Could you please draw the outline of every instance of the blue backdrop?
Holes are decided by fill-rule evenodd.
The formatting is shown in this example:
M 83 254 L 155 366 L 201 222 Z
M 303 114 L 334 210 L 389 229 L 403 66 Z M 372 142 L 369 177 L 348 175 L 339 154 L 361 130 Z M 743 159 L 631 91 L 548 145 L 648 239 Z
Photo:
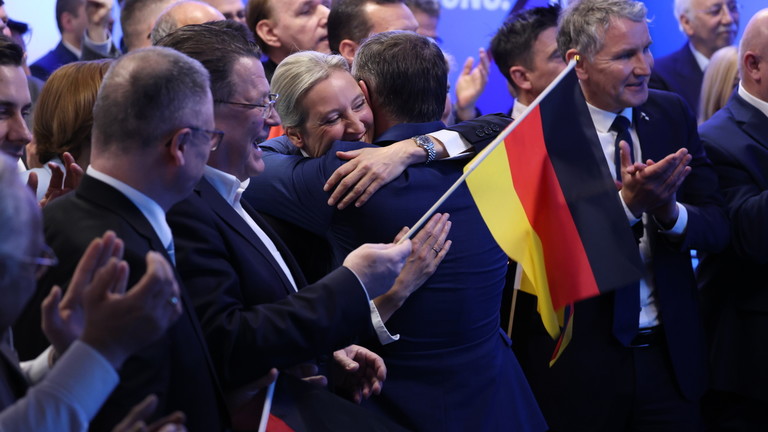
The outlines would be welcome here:
M 454 62 L 449 79 L 452 87 L 467 56 L 473 56 L 476 60 L 479 47 L 488 47 L 491 39 L 512 7 L 524 8 L 545 5 L 550 2 L 543 0 L 441 0 L 442 10 L 441 17 L 438 27 L 438 32 L 443 41 L 443 49 L 454 57 Z M 680 31 L 672 10 L 672 0 L 649 0 L 645 2 L 649 10 L 651 36 L 653 40 L 652 51 L 655 57 L 659 57 L 678 49 L 685 42 L 685 37 Z M 506 112 L 511 108 L 512 99 L 508 92 L 506 82 L 496 66 L 492 63 L 488 86 L 478 102 L 478 106 L 483 113 Z M 741 0 L 741 13 L 739 35 L 750 18 L 760 9 L 766 7 L 765 0 Z
M 473 56 L 476 60 L 479 47 L 487 47 L 491 39 L 511 8 L 524 8 L 548 4 L 548 0 L 441 0 L 442 16 L 437 29 L 443 41 L 443 49 L 454 57 L 454 62 L 449 79 L 452 86 L 466 57 Z M 5 6 L 11 18 L 29 23 L 33 29 L 33 35 L 28 48 L 30 63 L 46 53 L 58 43 L 59 35 L 56 28 L 54 14 L 55 0 L 6 0 Z M 680 32 L 672 11 L 672 0 L 645 0 L 649 12 L 649 16 L 652 20 L 650 28 L 654 43 L 652 47 L 653 54 L 657 57 L 664 55 L 680 47 L 684 42 L 685 38 Z M 506 112 L 511 107 L 512 99 L 507 90 L 506 82 L 496 67 L 492 65 L 488 86 L 477 104 L 483 113 Z M 741 0 L 742 9 L 740 23 L 740 32 L 753 14 L 766 5 L 765 0 Z M 116 20 L 115 37 L 120 38 L 119 20 Z

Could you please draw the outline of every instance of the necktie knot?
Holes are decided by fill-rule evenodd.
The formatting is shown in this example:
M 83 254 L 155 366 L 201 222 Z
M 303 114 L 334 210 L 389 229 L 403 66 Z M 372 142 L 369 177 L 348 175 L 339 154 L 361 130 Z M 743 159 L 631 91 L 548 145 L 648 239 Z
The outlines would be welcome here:
M 618 115 L 614 120 L 609 130 L 616 132 L 620 134 L 627 132 L 630 126 L 630 120 L 626 117 L 622 115 Z
M 628 144 L 629 150 L 630 161 L 634 161 L 634 153 L 632 137 L 629 131 L 630 124 L 630 120 L 626 117 L 622 115 L 617 115 L 610 128 L 611 131 L 616 132 L 616 136 L 614 146 L 614 159 L 615 171 L 614 171 L 616 179 L 621 182 L 621 171 L 622 167 L 621 163 L 619 142 L 624 141 Z

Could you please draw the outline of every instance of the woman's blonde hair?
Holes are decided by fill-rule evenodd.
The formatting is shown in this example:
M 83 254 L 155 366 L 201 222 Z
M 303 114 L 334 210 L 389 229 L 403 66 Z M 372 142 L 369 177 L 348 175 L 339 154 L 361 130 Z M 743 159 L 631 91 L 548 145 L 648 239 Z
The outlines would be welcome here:
M 699 124 L 709 119 L 712 115 L 726 104 L 738 82 L 738 51 L 736 47 L 732 46 L 727 46 L 716 51 L 711 58 L 710 62 L 705 71 L 703 79 L 698 112 L 698 120 Z
M 280 95 L 275 107 L 278 112 L 283 127 L 302 127 L 306 121 L 307 114 L 301 105 L 304 97 L 316 84 L 330 77 L 333 72 L 339 70 L 349 72 L 349 67 L 347 62 L 342 56 L 326 54 L 313 51 L 303 51 L 289 55 L 277 67 L 271 82 L 271 91 Z

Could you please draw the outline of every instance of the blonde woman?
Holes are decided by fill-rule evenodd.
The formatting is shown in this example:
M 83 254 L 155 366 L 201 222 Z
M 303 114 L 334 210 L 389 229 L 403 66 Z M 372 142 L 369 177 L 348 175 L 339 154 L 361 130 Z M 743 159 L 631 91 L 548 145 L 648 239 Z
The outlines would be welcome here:
M 725 105 L 739 82 L 738 65 L 738 49 L 734 46 L 727 46 L 716 51 L 711 58 L 710 62 L 704 74 L 700 100 L 698 110 L 698 123 L 700 124 L 707 120 L 717 111 Z

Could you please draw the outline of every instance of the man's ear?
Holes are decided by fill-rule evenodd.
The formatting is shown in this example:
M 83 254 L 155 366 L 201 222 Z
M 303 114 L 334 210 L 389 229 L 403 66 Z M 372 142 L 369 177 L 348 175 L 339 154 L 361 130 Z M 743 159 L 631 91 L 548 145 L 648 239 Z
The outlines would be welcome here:
M 350 66 L 352 65 L 356 52 L 360 45 L 353 41 L 348 39 L 345 39 L 340 42 L 339 47 L 339 54 L 346 59 Z
M 742 58 L 742 74 L 746 76 L 750 76 L 753 80 L 759 82 L 761 78 L 760 73 L 760 68 L 766 65 L 761 65 L 760 58 L 757 54 L 752 51 L 747 51 Z
M 372 107 L 371 102 L 370 96 L 370 92 L 365 81 L 359 79 L 358 84 L 359 86 L 369 107 Z
M 694 30 L 691 24 L 692 24 L 692 20 L 684 13 L 679 18 L 679 23 L 681 28 L 685 34 L 689 37 L 694 34 Z
M 276 33 L 275 33 L 273 25 L 271 21 L 267 19 L 261 19 L 256 25 L 254 31 L 259 38 L 263 40 L 266 45 L 278 48 L 282 45 Z
M 297 148 L 303 148 L 305 145 L 302 134 L 300 132 L 298 127 L 287 127 L 284 129 L 286 135 Z
M 73 26 L 72 24 L 75 19 L 75 17 L 69 12 L 64 11 L 66 12 L 63 12 L 60 19 L 62 30 L 62 32 L 67 32 L 71 30 Z
M 183 166 L 185 162 L 184 156 L 191 139 L 191 131 L 187 127 L 176 131 L 167 143 L 167 155 L 175 166 Z
M 531 90 L 532 86 L 529 78 L 527 69 L 521 66 L 512 66 L 509 70 L 509 74 L 516 87 L 520 89 Z
M 575 68 L 577 75 L 578 79 L 581 80 L 588 78 L 588 75 L 585 66 L 585 60 L 584 55 L 575 49 L 569 49 L 565 55 L 565 60 L 566 64 L 578 56 Z

